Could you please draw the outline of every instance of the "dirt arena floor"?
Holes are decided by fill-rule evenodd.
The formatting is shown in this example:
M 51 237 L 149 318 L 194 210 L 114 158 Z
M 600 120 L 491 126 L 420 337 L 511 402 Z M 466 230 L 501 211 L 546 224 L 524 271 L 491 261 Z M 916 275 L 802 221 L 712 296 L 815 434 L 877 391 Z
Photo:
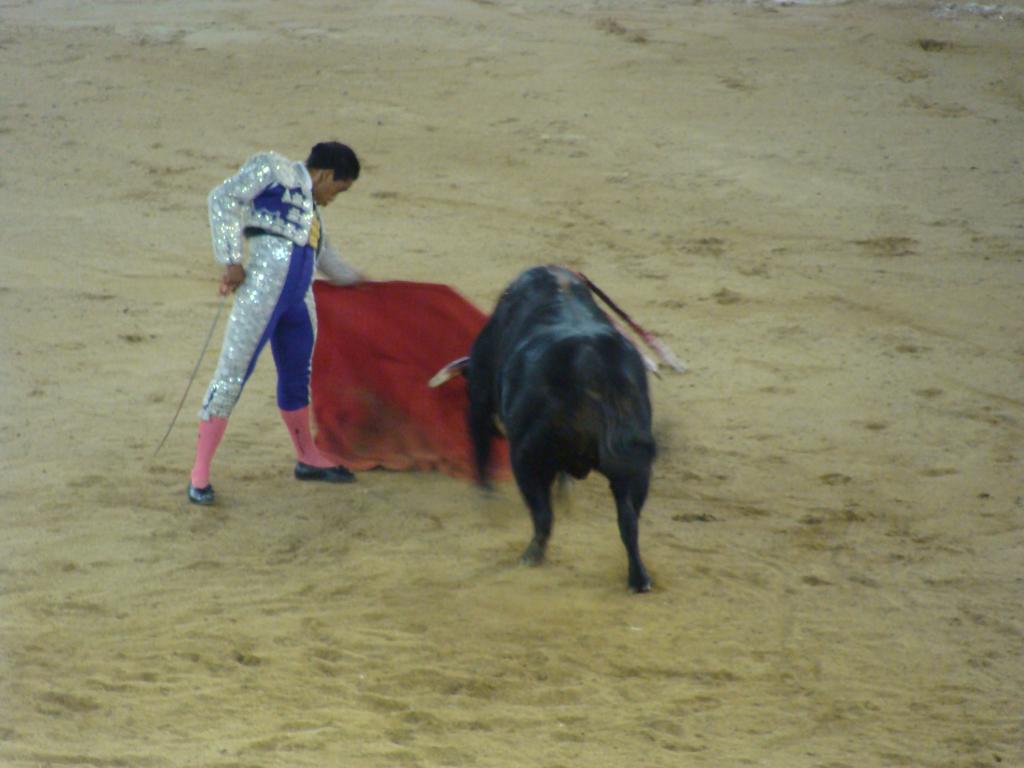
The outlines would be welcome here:
M 3 0 L 0 5 L 0 202 L 4 215 L 0 301 L 0 448 L 0 765 L 12 768 L 254 768 L 320 766 L 971 767 L 1024 765 L 1024 7 L 947 4 L 597 1 L 280 2 Z M 276 412 L 269 353 L 247 388 L 213 467 L 219 505 L 200 509 L 184 500 L 199 402 L 219 349 L 219 329 L 169 441 L 155 457 L 218 305 L 205 195 L 254 152 L 270 148 L 301 159 L 315 140 L 349 141 L 365 161 L 362 179 L 325 212 L 325 226 L 345 257 L 373 278 L 448 282 L 486 310 L 520 269 L 546 262 L 581 268 L 690 364 L 690 373 L 651 380 L 661 452 L 640 536 L 655 591 L 631 596 L 611 498 L 599 476 L 577 484 L 557 518 L 547 566 L 518 566 L 531 523 L 511 483 L 488 501 L 463 482 L 435 474 L 363 473 L 351 488 L 295 483 L 290 442 Z

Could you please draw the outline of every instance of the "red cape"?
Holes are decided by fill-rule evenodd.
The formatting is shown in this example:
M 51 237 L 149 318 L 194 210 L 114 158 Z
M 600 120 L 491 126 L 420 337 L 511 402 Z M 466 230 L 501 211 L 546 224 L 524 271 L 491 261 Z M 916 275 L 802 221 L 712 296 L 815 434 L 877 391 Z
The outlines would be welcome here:
M 472 450 L 466 427 L 467 391 L 465 379 L 458 377 L 435 389 L 427 386 L 429 379 L 450 361 L 466 355 L 488 317 L 448 286 L 413 282 L 368 282 L 342 288 L 319 280 L 313 283 L 318 324 L 312 363 L 312 408 L 317 427 L 316 442 L 321 451 L 352 469 L 437 470 L 458 477 L 473 477 Z M 507 441 L 495 438 L 492 453 L 495 474 L 500 477 L 509 475 Z

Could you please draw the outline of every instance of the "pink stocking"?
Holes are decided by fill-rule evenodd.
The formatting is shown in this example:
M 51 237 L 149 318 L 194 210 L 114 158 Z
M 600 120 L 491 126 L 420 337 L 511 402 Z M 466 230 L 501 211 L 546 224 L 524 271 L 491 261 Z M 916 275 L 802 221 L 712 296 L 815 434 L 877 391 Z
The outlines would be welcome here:
M 297 410 L 289 411 L 280 411 L 283 420 L 288 430 L 295 448 L 298 461 L 308 465 L 321 468 L 332 466 L 332 462 L 323 457 L 314 442 L 310 425 L 309 407 L 306 406 Z
M 199 422 L 195 462 L 191 472 L 191 484 L 198 489 L 204 488 L 209 485 L 210 467 L 214 455 L 226 429 L 227 420 L 219 417 L 212 417 L 208 420 L 203 420 Z

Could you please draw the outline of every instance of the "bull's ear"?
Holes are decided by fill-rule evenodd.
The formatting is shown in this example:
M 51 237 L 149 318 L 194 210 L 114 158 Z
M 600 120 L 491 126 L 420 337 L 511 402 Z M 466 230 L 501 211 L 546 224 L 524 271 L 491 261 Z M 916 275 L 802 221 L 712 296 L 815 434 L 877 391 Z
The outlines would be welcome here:
M 428 382 L 428 386 L 432 388 L 438 387 L 459 375 L 467 376 L 470 358 L 466 356 L 457 359 L 447 364 L 434 375 Z

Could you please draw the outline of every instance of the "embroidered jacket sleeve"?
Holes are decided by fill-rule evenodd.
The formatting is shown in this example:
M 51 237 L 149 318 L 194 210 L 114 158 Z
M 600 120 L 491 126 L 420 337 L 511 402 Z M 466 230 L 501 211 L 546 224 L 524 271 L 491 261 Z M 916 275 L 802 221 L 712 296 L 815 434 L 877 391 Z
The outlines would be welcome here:
M 214 257 L 221 264 L 241 263 L 243 255 L 244 209 L 251 205 L 252 200 L 273 180 L 273 169 L 268 156 L 261 154 L 253 157 L 235 174 L 213 190 L 208 197 L 208 202 Z
M 317 267 L 328 279 L 332 283 L 338 285 L 348 285 L 360 282 L 363 278 L 360 273 L 344 261 L 338 252 L 319 228 L 319 214 L 316 214 L 316 221 L 312 227 L 319 232 L 319 241 L 317 257 Z

